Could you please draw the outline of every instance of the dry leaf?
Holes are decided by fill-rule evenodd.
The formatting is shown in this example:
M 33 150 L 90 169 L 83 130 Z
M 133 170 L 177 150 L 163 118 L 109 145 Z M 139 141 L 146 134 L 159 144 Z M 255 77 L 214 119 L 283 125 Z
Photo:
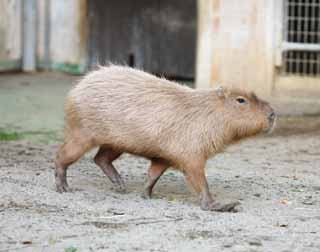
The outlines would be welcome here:
M 289 201 L 284 199 L 285 200 L 280 200 L 280 203 L 286 205 L 290 204 L 289 203 Z

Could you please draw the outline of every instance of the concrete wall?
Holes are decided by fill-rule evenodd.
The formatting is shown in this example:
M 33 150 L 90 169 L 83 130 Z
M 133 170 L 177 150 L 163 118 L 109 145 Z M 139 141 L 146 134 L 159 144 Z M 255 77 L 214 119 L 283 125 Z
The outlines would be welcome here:
M 1 0 L 0 3 L 0 70 L 9 70 L 18 69 L 21 67 L 22 47 L 22 31 L 21 27 L 22 21 L 22 0 Z
M 265 96 L 271 95 L 273 90 L 274 49 L 273 30 L 274 25 L 273 16 L 274 0 L 241 0 L 241 5 L 238 0 L 198 0 L 199 19 L 198 26 L 199 35 L 198 33 L 197 86 L 201 88 L 214 86 L 218 84 L 255 90 L 259 94 Z
M 45 69 L 55 69 L 77 73 L 85 71 L 87 58 L 86 57 L 86 22 L 87 0 L 36 0 L 36 5 L 32 6 L 32 11 L 31 17 L 36 19 L 34 23 L 30 22 L 30 12 L 26 11 L 27 7 L 30 2 L 21 0 L 0 0 L 0 71 L 4 71 L 12 69 L 22 69 L 22 60 L 24 64 L 26 58 L 30 59 L 34 55 L 36 58 L 36 68 Z M 31 36 L 31 29 L 35 36 Z M 36 47 L 35 51 L 30 47 Z M 31 70 L 35 70 L 33 66 Z
M 86 50 L 87 52 L 86 43 L 86 0 L 50 0 L 50 35 L 49 33 L 50 40 L 50 57 L 52 64 L 52 68 L 62 70 L 70 71 L 76 73 L 83 72 L 86 66 Z

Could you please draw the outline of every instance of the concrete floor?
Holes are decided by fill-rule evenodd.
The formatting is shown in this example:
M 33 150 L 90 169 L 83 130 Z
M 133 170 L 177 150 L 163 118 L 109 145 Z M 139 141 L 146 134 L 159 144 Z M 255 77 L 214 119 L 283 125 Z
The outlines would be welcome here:
M 63 107 L 65 95 L 74 83 L 82 77 L 58 73 L 46 73 L 28 74 L 12 73 L 10 74 L 0 74 L 0 132 L 4 135 L 10 136 L 13 134 L 20 138 L 32 139 L 41 141 L 51 139 L 55 139 L 61 135 L 63 126 Z
M 236 200 L 241 203 L 238 213 L 205 212 L 200 209 L 197 197 L 189 192 L 182 173 L 172 170 L 166 172 L 155 187 L 153 200 L 146 200 L 140 196 L 146 176 L 147 169 L 150 164 L 147 160 L 129 155 L 123 155 L 113 163 L 122 176 L 127 187 L 127 193 L 121 194 L 116 192 L 112 184 L 92 160 L 96 153 L 90 152 L 68 169 L 68 179 L 73 192 L 60 194 L 55 191 L 54 181 L 53 158 L 58 146 L 54 144 L 38 144 L 22 141 L 0 142 L 0 252 L 13 252 L 91 251 L 98 252 L 113 251 L 118 252 L 133 251 L 158 252 L 177 251 L 192 252 L 196 251 L 207 252 L 219 251 L 224 252 L 296 252 L 301 251 L 320 252 L 320 143 L 319 138 L 320 132 L 318 126 L 318 131 L 295 134 L 287 130 L 271 135 L 249 139 L 229 148 L 224 152 L 209 160 L 206 171 L 210 188 L 218 201 L 231 201 Z

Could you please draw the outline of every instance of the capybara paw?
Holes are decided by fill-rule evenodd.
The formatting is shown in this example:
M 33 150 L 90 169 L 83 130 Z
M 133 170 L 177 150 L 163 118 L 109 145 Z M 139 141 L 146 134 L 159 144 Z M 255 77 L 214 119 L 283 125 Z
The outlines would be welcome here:
M 201 209 L 206 211 L 210 211 L 227 212 L 235 212 L 239 211 L 235 208 L 239 205 L 240 205 L 240 202 L 236 201 L 229 202 L 225 203 L 221 203 L 213 201 L 214 202 L 205 202 L 201 204 Z
M 148 190 L 144 190 L 141 194 L 141 197 L 144 199 L 151 199 L 151 194 Z
M 67 184 L 57 184 L 56 187 L 56 191 L 60 193 L 70 192 L 72 191 Z

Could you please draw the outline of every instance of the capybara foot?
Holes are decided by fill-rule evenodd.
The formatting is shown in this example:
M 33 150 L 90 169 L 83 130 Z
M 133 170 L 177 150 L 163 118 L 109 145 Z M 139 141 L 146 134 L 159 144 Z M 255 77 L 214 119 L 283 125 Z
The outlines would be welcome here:
M 241 202 L 235 201 L 225 203 L 221 203 L 213 201 L 209 202 L 202 202 L 201 205 L 201 209 L 206 211 L 210 211 L 227 212 L 237 212 L 237 211 L 236 207 L 241 204 L 239 203 Z
M 57 192 L 61 193 L 68 192 L 72 192 L 72 191 L 68 185 L 66 184 L 68 183 L 58 183 L 57 182 L 56 187 Z
M 144 199 L 151 199 L 151 194 L 150 190 L 146 189 L 145 188 L 141 194 L 141 197 Z
M 71 190 L 68 185 L 66 177 L 66 175 L 65 171 L 61 173 L 59 173 L 56 169 L 55 176 L 56 191 L 60 193 L 69 192 L 71 192 Z

